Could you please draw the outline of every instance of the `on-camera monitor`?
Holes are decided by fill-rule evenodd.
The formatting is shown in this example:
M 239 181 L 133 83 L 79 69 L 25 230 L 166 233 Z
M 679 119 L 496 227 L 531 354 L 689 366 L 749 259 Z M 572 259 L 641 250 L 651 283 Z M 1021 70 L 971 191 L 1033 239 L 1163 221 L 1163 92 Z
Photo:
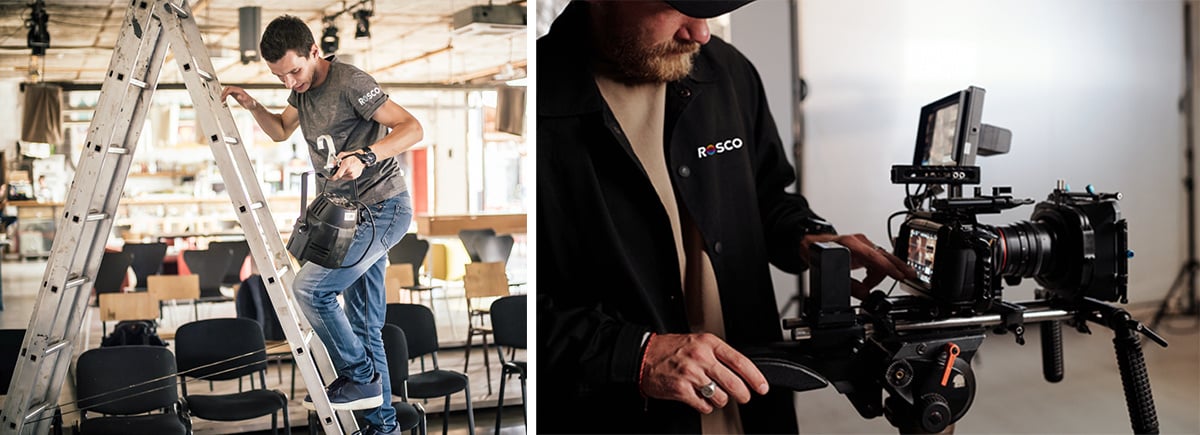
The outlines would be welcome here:
M 913 161 L 913 166 L 972 166 L 981 127 L 980 117 L 984 94 L 983 89 L 973 86 L 947 96 L 925 106 L 921 109 Z
M 911 228 L 909 233 L 908 242 L 908 254 L 906 257 L 907 264 L 915 270 L 917 274 L 917 279 L 927 287 L 931 285 L 931 281 L 934 269 L 934 262 L 936 250 L 937 237 L 936 233 L 916 228 Z

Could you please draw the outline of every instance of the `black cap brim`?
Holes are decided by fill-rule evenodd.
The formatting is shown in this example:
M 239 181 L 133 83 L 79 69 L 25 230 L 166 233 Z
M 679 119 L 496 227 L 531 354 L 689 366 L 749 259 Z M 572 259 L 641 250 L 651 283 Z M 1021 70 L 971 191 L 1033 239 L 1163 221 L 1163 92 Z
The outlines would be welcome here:
M 665 0 L 668 4 L 680 12 L 690 17 L 706 19 L 716 17 L 733 11 L 753 1 L 754 0 Z

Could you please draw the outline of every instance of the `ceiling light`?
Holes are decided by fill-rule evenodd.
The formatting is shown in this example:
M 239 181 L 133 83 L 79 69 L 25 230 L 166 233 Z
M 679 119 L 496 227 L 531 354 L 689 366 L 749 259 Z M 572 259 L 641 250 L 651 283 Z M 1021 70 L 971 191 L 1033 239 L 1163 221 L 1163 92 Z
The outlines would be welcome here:
M 355 39 L 370 38 L 371 36 L 369 27 L 370 27 L 369 18 L 373 16 L 373 11 L 366 9 L 360 9 L 355 11 L 353 15 L 356 22 Z
M 50 45 L 50 37 L 47 26 L 48 19 L 48 15 L 45 10 L 44 0 L 37 0 L 32 6 L 30 17 L 25 23 L 29 30 L 27 40 L 27 46 L 32 49 L 33 56 L 43 56 L 46 50 Z
M 327 55 L 335 53 L 339 46 L 338 28 L 333 24 L 332 20 L 328 19 L 325 22 L 325 26 L 321 40 L 321 48 L 323 53 Z

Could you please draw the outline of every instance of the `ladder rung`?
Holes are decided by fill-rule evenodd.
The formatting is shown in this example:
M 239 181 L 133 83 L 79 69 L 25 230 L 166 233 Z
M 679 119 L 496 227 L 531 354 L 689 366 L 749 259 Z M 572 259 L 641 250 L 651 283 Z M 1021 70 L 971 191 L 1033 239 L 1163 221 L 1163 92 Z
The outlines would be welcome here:
M 143 81 L 131 78 L 130 78 L 129 82 L 130 84 L 139 88 L 145 89 L 147 87 L 147 83 Z
M 53 353 L 57 352 L 68 346 L 69 342 L 64 340 L 60 340 L 53 343 L 47 347 L 43 353 L 43 355 L 49 355 Z
M 265 202 L 259 201 L 257 202 L 251 203 L 249 207 L 251 211 L 252 210 L 255 210 L 263 208 L 265 206 Z
M 197 68 L 196 73 L 202 78 L 207 81 L 212 81 L 214 80 L 214 76 L 210 73 L 206 71 Z
M 239 142 L 238 138 L 236 137 L 231 136 L 227 136 L 225 137 L 224 138 L 224 142 L 228 144 L 238 144 Z
M 107 219 L 108 215 L 105 213 L 94 213 L 86 216 L 84 221 L 99 221 Z
M 108 148 L 107 152 L 113 154 L 128 154 L 129 152 L 130 151 L 126 148 L 120 147 L 119 146 L 113 145 Z
M 23 421 L 28 421 L 32 419 L 43 412 L 48 408 L 49 404 L 50 403 L 44 402 L 35 406 L 34 406 L 30 412 L 26 414 Z
M 69 288 L 81 286 L 89 281 L 86 277 L 78 277 L 72 280 L 68 280 L 66 283 L 66 287 Z
M 188 18 L 188 12 L 176 5 L 168 2 L 166 6 L 170 11 L 176 14 L 179 18 L 184 19 Z
M 276 275 L 282 275 L 288 272 L 289 268 L 290 267 L 286 265 L 284 266 L 277 266 L 276 268 L 277 272 Z

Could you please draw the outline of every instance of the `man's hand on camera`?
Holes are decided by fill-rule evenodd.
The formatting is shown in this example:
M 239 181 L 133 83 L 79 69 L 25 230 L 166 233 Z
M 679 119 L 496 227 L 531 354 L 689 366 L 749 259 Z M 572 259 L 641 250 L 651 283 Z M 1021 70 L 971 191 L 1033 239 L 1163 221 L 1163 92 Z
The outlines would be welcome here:
M 236 86 L 228 86 L 223 89 L 221 96 L 221 101 L 224 102 L 227 97 L 232 96 L 234 97 L 235 101 L 245 109 L 252 110 L 258 107 L 258 102 L 241 88 Z
M 357 153 L 357 151 L 351 152 L 342 152 L 337 155 L 339 162 L 336 171 L 329 179 L 332 180 L 349 180 L 356 179 L 361 175 L 364 168 L 366 167 L 362 160 L 356 157 L 349 157 Z
M 642 370 L 640 387 L 642 394 L 651 398 L 680 401 L 705 414 L 711 413 L 715 407 L 723 407 L 728 404 L 731 397 L 739 403 L 747 403 L 751 398 L 751 389 L 760 395 L 768 393 L 768 385 L 764 376 L 750 360 L 714 335 L 706 333 L 664 334 L 654 336 L 646 348 Z M 703 397 L 700 389 L 711 382 L 717 385 L 710 398 Z
M 873 243 L 862 234 L 837 235 L 829 234 L 813 234 L 805 237 L 802 248 L 805 256 L 809 251 L 809 246 L 815 243 L 834 241 L 849 249 L 851 256 L 851 270 L 866 267 L 866 275 L 861 281 L 852 278 L 851 285 L 852 296 L 861 300 L 865 299 L 872 289 L 886 277 L 890 277 L 897 280 L 917 278 L 915 271 L 903 261 L 893 255 L 884 248 Z

